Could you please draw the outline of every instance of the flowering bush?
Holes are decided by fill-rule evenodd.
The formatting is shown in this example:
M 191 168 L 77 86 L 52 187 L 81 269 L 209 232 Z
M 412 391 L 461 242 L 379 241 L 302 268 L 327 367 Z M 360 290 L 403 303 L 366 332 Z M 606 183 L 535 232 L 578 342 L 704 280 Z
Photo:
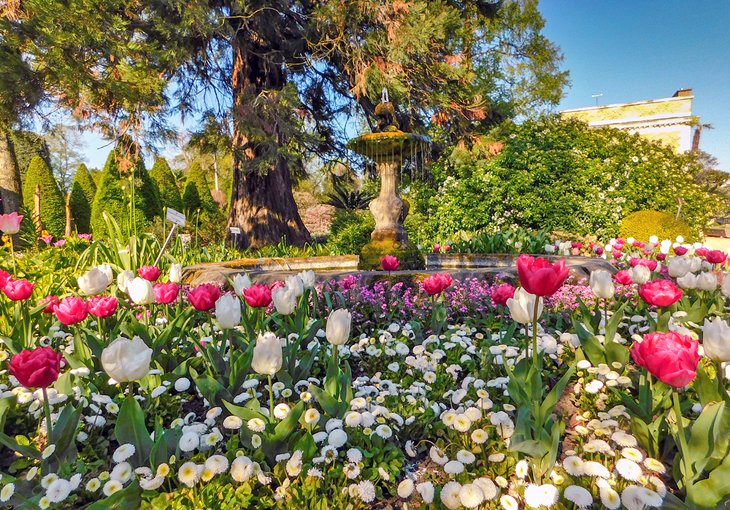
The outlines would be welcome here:
M 9 255 L 2 264 L 0 306 L 0 445 L 0 505 L 9 508 L 409 508 L 630 508 L 716 508 L 728 495 L 730 397 L 726 378 L 729 281 L 725 254 L 689 245 L 616 239 L 605 247 L 620 276 L 598 271 L 587 282 L 569 278 L 563 262 L 521 258 L 517 277 L 471 278 L 460 281 L 443 272 L 413 283 L 384 272 L 381 280 L 368 285 L 355 274 L 317 285 L 314 273 L 304 272 L 267 287 L 239 274 L 226 286 L 207 284 L 191 288 L 181 283 L 181 268 L 175 265 L 142 269 L 149 261 L 125 268 L 102 257 L 77 269 L 72 256 L 40 254 L 21 256 L 14 271 Z M 57 251 L 77 254 L 73 245 Z

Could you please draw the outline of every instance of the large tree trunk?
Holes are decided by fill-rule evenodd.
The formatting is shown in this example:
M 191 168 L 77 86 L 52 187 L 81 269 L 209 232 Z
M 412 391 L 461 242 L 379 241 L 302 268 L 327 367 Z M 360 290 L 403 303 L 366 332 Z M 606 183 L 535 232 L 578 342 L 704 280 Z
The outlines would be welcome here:
M 286 160 L 280 158 L 263 173 L 254 166 L 254 160 L 261 155 L 262 147 L 257 143 L 252 143 L 245 131 L 246 123 L 252 120 L 247 118 L 246 111 L 251 111 L 253 101 L 264 91 L 281 91 L 286 83 L 282 64 L 270 49 L 264 46 L 249 33 L 239 28 L 232 40 L 233 60 L 232 88 L 233 92 L 233 185 L 228 227 L 239 227 L 242 235 L 228 237 L 236 240 L 239 248 L 259 247 L 268 244 L 277 244 L 284 239 L 288 244 L 301 245 L 310 240 L 309 234 L 301 219 L 293 196 L 291 175 Z M 272 141 L 281 145 L 287 142 L 275 124 L 264 128 Z
M 13 151 L 12 144 L 7 130 L 0 126 L 0 213 L 19 212 L 22 205 L 22 196 L 21 181 L 19 171 Z

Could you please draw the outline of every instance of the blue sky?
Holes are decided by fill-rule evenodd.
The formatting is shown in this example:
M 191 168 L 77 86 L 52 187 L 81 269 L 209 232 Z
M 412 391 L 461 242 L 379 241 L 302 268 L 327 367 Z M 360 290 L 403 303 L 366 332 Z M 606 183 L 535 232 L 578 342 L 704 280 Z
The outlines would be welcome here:
M 541 0 L 540 9 L 547 23 L 543 33 L 561 48 L 564 55 L 564 68 L 570 71 L 571 85 L 560 105 L 561 109 L 595 105 L 593 94 L 602 93 L 598 104 L 608 104 L 669 97 L 679 88 L 692 88 L 694 92 L 693 113 L 700 116 L 702 122 L 712 124 L 714 129 L 702 131 L 701 149 L 718 158 L 721 170 L 730 171 L 730 0 L 697 0 L 692 2 L 676 0 Z
M 703 122 L 712 124 L 714 129 L 703 131 L 701 148 L 718 158 L 721 170 L 730 171 L 730 0 L 698 0 L 691 2 L 676 0 L 541 0 L 540 8 L 546 20 L 544 34 L 561 48 L 565 58 L 563 67 L 571 72 L 571 84 L 558 108 L 563 109 L 595 105 L 593 94 L 602 93 L 599 105 L 668 97 L 680 88 L 693 88 L 695 97 L 692 110 Z M 108 144 L 95 135 L 85 134 L 87 163 L 94 167 L 102 167 L 109 150 Z

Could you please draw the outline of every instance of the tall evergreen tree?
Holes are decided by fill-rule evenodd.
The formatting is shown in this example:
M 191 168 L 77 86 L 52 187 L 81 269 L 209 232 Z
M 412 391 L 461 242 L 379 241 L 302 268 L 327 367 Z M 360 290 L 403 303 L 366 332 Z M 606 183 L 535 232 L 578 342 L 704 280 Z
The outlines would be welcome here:
M 217 205 L 213 199 L 207 179 L 206 174 L 197 160 L 191 167 L 188 172 L 183 194 L 183 201 L 186 214 L 191 215 L 197 210 L 209 214 L 217 210 Z
M 446 144 L 514 114 L 557 102 L 568 77 L 559 70 L 560 53 L 540 32 L 544 24 L 535 0 L 478 1 L 448 0 L 367 0 L 359 2 L 283 0 L 192 0 L 184 2 L 141 2 L 130 0 L 48 2 L 44 0 L 20 1 L 20 14 L 5 25 L 14 30 L 11 47 L 55 79 L 42 81 L 45 88 L 80 115 L 119 129 L 112 133 L 167 133 L 160 124 L 173 103 L 188 112 L 201 104 L 199 91 L 207 97 L 204 107 L 220 104 L 219 117 L 231 116 L 234 180 L 229 222 L 244 229 L 238 240 L 242 247 L 279 242 L 282 237 L 298 245 L 309 238 L 297 211 L 291 190 L 293 175 L 301 170 L 303 153 L 327 157 L 342 150 L 346 134 L 342 128 L 342 115 L 360 114 L 373 126 L 375 105 L 384 86 L 400 106 L 396 113 L 404 129 L 433 131 Z
M 162 157 L 156 157 L 149 176 L 154 180 L 158 187 L 163 208 L 168 207 L 179 211 L 183 211 L 183 204 L 180 192 L 173 173 L 166 159 Z
M 65 199 L 49 165 L 40 156 L 35 156 L 31 161 L 26 173 L 26 177 L 23 187 L 23 199 L 25 207 L 34 212 L 36 190 L 40 189 L 40 220 L 41 226 L 55 236 L 59 237 L 63 235 L 65 230 Z
M 72 185 L 70 200 L 70 205 L 75 226 L 79 233 L 91 233 L 91 220 L 92 206 L 95 196 L 97 187 L 85 164 L 81 163 L 77 168 Z

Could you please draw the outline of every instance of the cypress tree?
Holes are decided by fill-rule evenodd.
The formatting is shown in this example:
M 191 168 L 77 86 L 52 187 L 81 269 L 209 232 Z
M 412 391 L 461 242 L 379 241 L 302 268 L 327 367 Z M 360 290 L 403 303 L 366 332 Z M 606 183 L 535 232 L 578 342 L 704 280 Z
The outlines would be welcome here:
M 150 176 L 156 183 L 160 193 L 160 198 L 162 203 L 162 207 L 169 207 L 182 212 L 183 210 L 183 202 L 173 174 L 165 158 L 157 157 L 150 172 Z
M 121 185 L 115 150 L 111 151 L 101 174 L 98 187 L 93 201 L 90 226 L 93 234 L 98 238 L 105 237 L 107 233 L 106 224 L 103 217 L 104 212 L 114 218 L 124 233 L 129 232 L 129 208 L 128 201 Z
M 154 180 L 146 169 L 143 160 L 140 158 L 134 168 L 135 184 L 135 204 L 136 210 L 142 212 L 143 217 L 138 220 L 138 231 L 147 227 L 155 217 L 160 217 L 162 213 L 162 203 L 159 188 Z
M 211 194 L 205 172 L 197 161 L 189 169 L 183 196 L 183 201 L 186 214 L 190 214 L 199 209 L 204 213 L 214 213 L 218 208 Z
M 70 204 L 73 217 L 76 228 L 79 233 L 91 233 L 91 220 L 92 208 L 97 188 L 96 184 L 93 179 L 86 166 L 82 163 L 77 170 L 72 185 Z
M 23 198 L 24 204 L 29 210 L 34 211 L 34 198 L 36 187 L 40 186 L 41 205 L 40 210 L 40 219 L 42 227 L 56 237 L 63 236 L 65 229 L 65 200 L 49 165 L 40 156 L 35 156 L 31 160 L 26 173 L 26 178 L 23 187 Z

